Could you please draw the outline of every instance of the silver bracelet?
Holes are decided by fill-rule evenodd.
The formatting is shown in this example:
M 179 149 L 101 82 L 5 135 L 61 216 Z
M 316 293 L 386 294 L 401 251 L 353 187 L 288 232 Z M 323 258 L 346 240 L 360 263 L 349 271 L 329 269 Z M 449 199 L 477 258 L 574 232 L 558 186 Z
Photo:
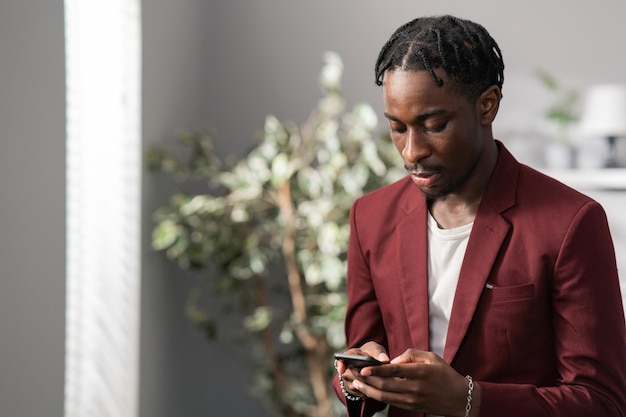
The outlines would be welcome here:
M 354 401 L 358 401 L 362 400 L 362 398 L 358 396 L 354 396 L 349 393 L 345 387 L 345 384 L 343 379 L 340 373 L 337 371 L 337 373 L 340 386 L 342 392 L 346 398 L 347 400 Z M 335 359 L 334 366 L 336 370 L 337 370 L 337 362 Z
M 473 395 L 474 385 L 473 380 L 471 376 L 470 375 L 466 375 L 465 377 L 468 381 L 468 385 L 467 402 L 466 404 L 464 417 L 469 417 L 471 409 L 472 393 Z

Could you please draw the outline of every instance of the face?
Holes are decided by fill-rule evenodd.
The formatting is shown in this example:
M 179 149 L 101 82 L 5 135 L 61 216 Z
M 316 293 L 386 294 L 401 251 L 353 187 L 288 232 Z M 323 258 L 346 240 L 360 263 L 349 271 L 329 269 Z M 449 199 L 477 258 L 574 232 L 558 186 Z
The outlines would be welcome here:
M 416 185 L 430 198 L 440 198 L 455 194 L 471 193 L 474 188 L 486 185 L 495 161 L 492 153 L 497 151 L 491 132 L 491 124 L 497 112 L 500 96 L 497 86 L 487 89 L 475 103 L 471 103 L 467 98 L 449 87 L 451 83 L 441 74 L 437 74 L 444 79 L 444 87 L 438 87 L 427 71 L 408 71 L 397 70 L 386 73 L 383 82 L 383 92 L 385 115 L 388 120 L 394 144 L 401 154 L 407 169 Z

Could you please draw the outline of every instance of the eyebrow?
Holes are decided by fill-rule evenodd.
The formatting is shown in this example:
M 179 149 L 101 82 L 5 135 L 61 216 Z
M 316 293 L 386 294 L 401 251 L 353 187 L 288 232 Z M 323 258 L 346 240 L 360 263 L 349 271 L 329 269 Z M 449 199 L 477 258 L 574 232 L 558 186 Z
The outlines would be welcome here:
M 418 115 L 413 119 L 416 121 L 422 121 L 434 116 L 446 113 L 447 111 L 444 109 L 436 109 L 422 113 Z M 397 122 L 401 122 L 398 118 L 384 111 L 384 115 L 388 120 Z

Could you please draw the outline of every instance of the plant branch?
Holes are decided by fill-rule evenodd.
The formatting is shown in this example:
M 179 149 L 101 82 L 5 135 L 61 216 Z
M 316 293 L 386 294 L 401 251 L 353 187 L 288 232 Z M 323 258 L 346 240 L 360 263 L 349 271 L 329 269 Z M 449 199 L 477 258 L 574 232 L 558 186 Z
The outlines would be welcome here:
M 282 249 L 287 275 L 296 326 L 295 325 L 297 335 L 304 347 L 308 350 L 313 349 L 317 342 L 316 338 L 310 332 L 308 326 L 308 318 L 304 293 L 302 286 L 302 278 L 299 271 L 296 256 L 296 229 L 294 212 L 291 197 L 291 193 L 289 181 L 285 181 L 279 188 L 278 193 L 278 200 L 280 212 L 284 222 L 285 234 L 283 241 Z
M 279 360 L 274 337 L 272 333 L 271 326 L 267 325 L 261 332 L 262 340 L 265 350 L 267 359 L 270 366 L 271 378 L 276 389 L 276 395 L 279 402 L 285 410 L 288 417 L 297 417 L 298 414 L 288 400 L 286 394 L 286 388 L 285 375 L 281 366 Z M 257 306 L 267 306 L 269 305 L 265 280 L 262 276 L 255 275 L 254 279 L 257 301 Z
M 331 404 L 327 381 L 326 369 L 324 365 L 328 359 L 328 344 L 325 337 L 317 337 L 311 333 L 308 323 L 306 301 L 302 285 L 302 278 L 299 271 L 296 255 L 296 226 L 289 181 L 285 181 L 278 189 L 278 198 L 280 210 L 284 222 L 285 230 L 282 249 L 286 268 L 294 315 L 296 323 L 295 330 L 297 335 L 305 350 L 305 354 L 309 371 L 309 376 L 317 405 L 317 417 L 331 417 Z

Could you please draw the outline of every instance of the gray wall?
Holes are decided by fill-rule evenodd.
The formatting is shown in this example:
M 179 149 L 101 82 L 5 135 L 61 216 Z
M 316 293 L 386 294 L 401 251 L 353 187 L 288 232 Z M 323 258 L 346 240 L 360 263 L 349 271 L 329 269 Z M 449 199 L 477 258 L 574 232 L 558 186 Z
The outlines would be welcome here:
M 189 323 L 183 315 L 185 300 L 193 279 L 179 271 L 159 254 L 150 251 L 151 215 L 157 207 L 166 203 L 174 188 L 165 176 L 149 175 L 144 178 L 143 193 L 143 230 L 141 358 L 140 417 L 225 416 L 250 415 L 251 411 L 261 408 L 259 402 L 246 394 L 248 357 L 231 344 L 209 344 Z M 143 2 L 143 78 L 142 85 L 144 147 L 160 142 L 169 145 L 179 129 L 206 125 L 209 114 L 208 108 L 213 99 L 207 80 L 211 79 L 216 68 L 213 58 L 217 44 L 217 33 L 212 30 L 219 18 L 210 2 L 191 0 L 148 0 Z
M 626 33 L 622 20 L 626 13 L 626 4 L 621 0 L 603 0 L 573 5 L 566 0 L 507 2 L 505 8 L 500 0 L 482 0 L 469 2 L 448 0 L 436 1 L 397 0 L 385 2 L 350 0 L 321 0 L 312 2 L 283 0 L 241 0 L 216 4 L 212 8 L 211 30 L 214 38 L 205 40 L 213 49 L 210 59 L 211 72 L 198 83 L 209 88 L 210 93 L 205 122 L 216 128 L 222 140 L 222 150 L 238 152 L 251 140 L 253 132 L 260 128 L 267 113 L 272 113 L 283 119 L 302 121 L 319 97 L 317 81 L 324 50 L 334 50 L 342 56 L 345 64 L 344 89 L 351 105 L 360 100 L 373 103 L 382 115 L 380 91 L 373 83 L 373 66 L 380 47 L 399 25 L 418 15 L 451 13 L 481 22 L 500 44 L 506 64 L 504 94 L 499 124 L 511 124 L 520 115 L 515 80 L 528 77 L 535 68 L 543 68 L 552 72 L 563 80 L 581 85 L 601 81 L 626 81 L 625 59 L 620 44 Z
M 0 416 L 61 416 L 63 411 L 65 251 L 65 143 L 63 9 L 61 0 L 0 1 Z
M 314 2 L 286 0 L 246 0 L 215 2 L 196 0 L 143 0 L 143 133 L 146 146 L 152 143 L 170 144 L 178 128 L 211 126 L 217 129 L 219 151 L 238 154 L 247 148 L 269 112 L 285 120 L 302 121 L 320 96 L 317 80 L 323 52 L 331 49 L 342 55 L 345 65 L 344 88 L 350 105 L 362 100 L 372 103 L 380 112 L 380 90 L 373 85 L 372 65 L 379 48 L 396 26 L 417 15 L 452 13 L 482 22 L 500 43 L 507 67 L 501 116 L 506 120 L 524 120 L 524 106 L 517 105 L 520 92 L 514 82 L 539 66 L 580 85 L 603 81 L 626 81 L 626 57 L 621 52 L 621 41 L 626 38 L 626 27 L 620 23 L 626 11 L 622 0 L 605 0 L 573 6 L 568 0 L 512 2 L 503 7 L 501 0 L 433 1 L 400 0 L 381 2 L 319 0 Z M 64 153 L 63 12 L 62 1 L 41 0 L 0 1 L 0 304 L 0 416 L 62 416 L 63 378 L 65 239 Z M 209 345 L 186 322 L 181 310 L 190 280 L 149 249 L 150 214 L 165 202 L 173 187 L 165 178 L 145 176 L 143 188 L 143 257 L 140 415 L 147 417 L 166 417 L 222 415 L 263 415 L 259 402 L 246 394 L 248 362 L 245 353 L 230 344 Z

